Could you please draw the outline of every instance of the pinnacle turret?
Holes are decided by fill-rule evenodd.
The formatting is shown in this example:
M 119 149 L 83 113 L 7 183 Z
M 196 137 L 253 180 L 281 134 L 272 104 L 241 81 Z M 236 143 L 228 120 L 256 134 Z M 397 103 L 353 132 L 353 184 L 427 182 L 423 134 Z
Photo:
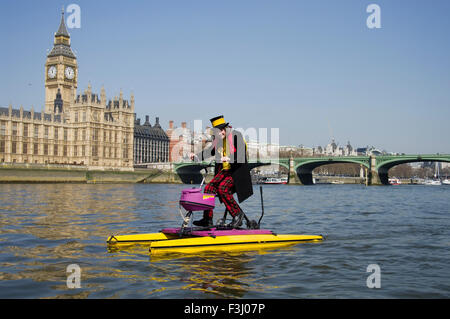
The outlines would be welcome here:
M 70 39 L 70 36 L 68 32 L 65 23 L 64 14 L 64 10 L 63 8 L 62 13 L 61 20 L 59 28 L 55 35 L 55 37 L 62 36 L 69 37 Z
M 75 54 L 72 51 L 70 45 L 70 36 L 67 30 L 64 17 L 64 11 L 62 11 L 61 21 L 58 30 L 55 34 L 54 39 L 54 45 L 51 51 L 48 55 L 48 57 L 57 56 L 62 55 L 71 58 L 76 58 Z

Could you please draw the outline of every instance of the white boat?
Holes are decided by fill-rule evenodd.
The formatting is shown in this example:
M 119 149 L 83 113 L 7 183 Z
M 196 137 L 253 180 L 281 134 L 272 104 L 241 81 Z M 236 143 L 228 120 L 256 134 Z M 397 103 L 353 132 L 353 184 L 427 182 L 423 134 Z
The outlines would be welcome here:
M 448 179 L 446 179 L 442 181 L 442 184 L 445 185 L 450 185 L 450 180 Z
M 392 185 L 400 185 L 401 183 L 400 179 L 396 178 L 389 178 L 389 183 Z
M 426 179 L 424 183 L 424 185 L 430 185 L 437 186 L 442 185 L 442 184 L 441 180 L 439 176 L 439 163 L 436 162 L 435 165 L 435 170 L 434 179 Z
M 442 182 L 439 180 L 431 179 L 427 179 L 426 181 L 425 179 L 424 185 L 428 185 L 437 186 L 442 185 Z
M 274 178 L 276 177 L 270 178 L 271 177 L 265 179 L 264 184 L 286 184 L 288 180 L 287 181 L 287 177 L 279 178 Z

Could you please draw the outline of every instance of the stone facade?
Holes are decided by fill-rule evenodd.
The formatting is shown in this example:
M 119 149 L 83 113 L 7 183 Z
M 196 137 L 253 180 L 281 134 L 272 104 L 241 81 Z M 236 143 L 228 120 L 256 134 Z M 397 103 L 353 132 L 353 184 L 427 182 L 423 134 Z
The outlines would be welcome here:
M 141 125 L 140 119 L 135 120 L 134 133 L 134 161 L 135 165 L 139 165 L 149 163 L 169 162 L 169 138 L 164 130 L 160 126 L 158 117 L 156 117 L 154 126 L 152 126 L 149 120 L 149 116 L 146 116 L 146 120 L 144 124 Z
M 90 85 L 82 94 L 77 94 L 77 87 L 78 69 L 76 57 L 70 48 L 70 38 L 62 15 L 60 26 L 55 34 L 54 47 L 48 55 L 45 65 L 45 103 L 43 112 L 25 111 L 22 106 L 18 110 L 11 106 L 0 108 L 0 162 L 19 163 L 54 164 L 65 164 L 82 165 L 95 169 L 106 169 L 133 170 L 134 104 L 134 98 L 132 94 L 130 101 L 124 99 L 122 92 L 111 100 L 107 100 L 104 88 L 101 89 L 100 97 L 93 93 Z

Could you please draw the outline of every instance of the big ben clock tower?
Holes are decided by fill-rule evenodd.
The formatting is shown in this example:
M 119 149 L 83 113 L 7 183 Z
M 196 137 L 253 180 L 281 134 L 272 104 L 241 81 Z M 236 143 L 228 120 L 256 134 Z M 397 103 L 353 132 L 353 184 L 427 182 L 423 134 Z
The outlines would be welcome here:
M 76 57 L 72 51 L 70 45 L 70 36 L 67 30 L 64 19 L 64 12 L 62 12 L 61 22 L 59 28 L 54 37 L 54 45 L 51 51 L 47 56 L 45 67 L 45 113 L 65 112 L 74 102 L 77 86 L 77 77 L 78 73 Z M 58 103 L 55 102 L 58 96 Z

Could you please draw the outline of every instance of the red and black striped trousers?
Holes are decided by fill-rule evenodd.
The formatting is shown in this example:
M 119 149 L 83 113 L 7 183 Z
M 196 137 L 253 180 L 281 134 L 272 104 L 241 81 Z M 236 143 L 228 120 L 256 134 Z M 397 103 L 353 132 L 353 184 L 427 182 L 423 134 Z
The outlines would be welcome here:
M 225 206 L 228 211 L 233 217 L 242 211 L 240 207 L 234 198 L 233 193 L 235 192 L 234 183 L 230 171 L 226 170 L 220 170 L 209 183 L 205 186 L 204 193 L 208 193 L 217 195 Z M 213 218 L 213 209 L 209 210 L 204 210 L 204 218 Z

